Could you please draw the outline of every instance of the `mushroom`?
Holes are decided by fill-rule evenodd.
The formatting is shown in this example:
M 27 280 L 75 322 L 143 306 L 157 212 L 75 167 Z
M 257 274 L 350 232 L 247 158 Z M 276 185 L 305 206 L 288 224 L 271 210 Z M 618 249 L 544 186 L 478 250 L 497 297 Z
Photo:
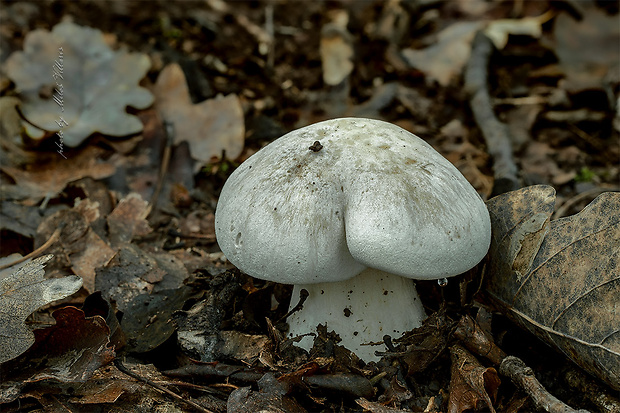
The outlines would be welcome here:
M 291 307 L 296 305 L 299 292 L 304 289 L 310 293 L 302 308 L 288 318 L 290 337 L 316 332 L 317 325 L 322 324 L 339 335 L 342 344 L 366 361 L 377 360 L 374 347 L 363 344 L 381 341 L 385 335 L 398 336 L 421 325 L 426 316 L 412 279 L 442 279 L 460 274 L 474 267 L 486 254 L 490 241 L 491 229 L 488 211 L 480 196 L 457 169 L 423 140 L 398 126 L 382 121 L 358 118 L 342 118 L 321 122 L 290 132 L 261 149 L 238 167 L 224 184 L 215 213 L 215 227 L 218 244 L 227 259 L 242 271 L 256 278 L 294 285 Z M 307 336 L 298 344 L 306 350 L 312 347 L 312 338 Z

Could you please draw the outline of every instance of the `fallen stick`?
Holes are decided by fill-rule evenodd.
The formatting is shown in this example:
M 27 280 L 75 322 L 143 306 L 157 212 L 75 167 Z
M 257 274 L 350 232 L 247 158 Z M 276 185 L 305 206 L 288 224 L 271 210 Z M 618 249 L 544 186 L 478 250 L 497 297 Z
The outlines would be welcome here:
M 485 140 L 489 154 L 493 157 L 494 184 L 492 196 L 518 189 L 520 185 L 517 176 L 518 169 L 513 159 L 511 140 L 507 126 L 496 118 L 488 88 L 488 66 L 493 47 L 491 40 L 483 32 L 478 32 L 473 42 L 471 56 L 468 62 L 465 73 L 465 90 L 469 93 L 471 110 Z
M 474 319 L 468 316 L 463 316 L 459 322 L 455 331 L 455 335 L 464 345 L 468 349 L 481 356 L 486 358 L 494 364 L 499 366 L 499 373 L 504 376 L 509 377 L 513 383 L 527 394 L 538 408 L 549 413 L 587 413 L 587 410 L 576 410 L 567 405 L 548 392 L 536 378 L 532 369 L 526 366 L 522 360 L 513 356 L 509 356 L 493 342 L 476 322 Z

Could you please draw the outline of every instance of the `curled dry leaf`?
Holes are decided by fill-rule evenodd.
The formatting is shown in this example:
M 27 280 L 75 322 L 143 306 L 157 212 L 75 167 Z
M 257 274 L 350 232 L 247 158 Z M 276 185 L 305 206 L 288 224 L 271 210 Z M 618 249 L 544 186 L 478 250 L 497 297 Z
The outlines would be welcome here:
M 452 365 L 450 388 L 450 396 L 448 404 L 448 413 L 460 413 L 466 410 L 473 409 L 477 409 L 482 401 L 486 404 L 491 412 L 495 412 L 491 401 L 496 397 L 500 381 L 497 373 L 494 368 L 488 368 L 481 365 L 474 356 L 461 346 L 455 344 L 450 350 Z
M 496 305 L 519 325 L 535 334 L 586 370 L 602 379 L 615 389 L 620 389 L 620 313 L 617 306 L 620 301 L 620 193 L 603 193 L 576 215 L 551 221 L 555 200 L 555 191 L 551 186 L 537 185 L 504 194 L 489 200 L 487 204 L 491 216 L 493 236 L 489 253 L 490 263 L 486 278 L 486 293 Z
M 179 64 L 170 64 L 163 69 L 158 78 L 154 90 L 157 100 L 157 107 L 164 120 L 170 122 L 174 125 L 174 133 L 175 145 L 185 141 L 189 143 L 192 158 L 200 162 L 201 166 L 207 163 L 213 158 L 221 157 L 223 150 L 229 159 L 235 159 L 240 155 L 243 148 L 245 131 L 243 112 L 239 98 L 235 95 L 230 95 L 207 100 L 197 104 L 192 104 L 184 73 Z
M 70 147 L 77 147 L 89 136 L 95 132 L 113 136 L 124 136 L 140 132 L 143 126 L 138 118 L 125 112 L 127 105 L 141 110 L 151 105 L 153 98 L 150 92 L 137 84 L 151 67 L 148 55 L 111 50 L 105 42 L 103 33 L 95 29 L 80 26 L 70 22 L 64 22 L 55 26 L 51 32 L 42 29 L 34 30 L 27 35 L 24 44 L 24 50 L 13 53 L 7 60 L 7 74 L 15 83 L 22 97 L 22 112 L 28 121 L 42 129 L 54 132 L 62 130 L 63 143 Z
M 36 259 L 23 265 L 10 275 L 0 281 L 0 349 L 0 364 L 18 356 L 27 350 L 35 341 L 34 333 L 23 323 L 28 316 L 42 306 L 66 297 L 78 291 L 82 284 L 82 278 L 75 276 L 53 279 L 44 279 L 44 266 L 54 256 L 48 255 Z

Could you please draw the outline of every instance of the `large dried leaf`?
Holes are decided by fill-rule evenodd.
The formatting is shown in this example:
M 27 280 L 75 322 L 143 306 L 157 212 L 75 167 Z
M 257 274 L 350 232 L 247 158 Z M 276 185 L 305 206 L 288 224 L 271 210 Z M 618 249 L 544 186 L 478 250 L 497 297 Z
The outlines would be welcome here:
M 588 371 L 598 376 L 616 389 L 620 389 L 620 276 L 618 264 L 620 249 L 620 193 L 603 193 L 579 213 L 573 216 L 550 221 L 555 201 L 555 192 L 552 187 L 540 185 L 529 187 L 498 196 L 488 201 L 493 234 L 489 256 L 490 264 L 486 282 L 486 291 L 497 305 L 520 325 L 534 333 Z
M 147 55 L 113 50 L 105 43 L 103 34 L 95 29 L 79 26 L 70 22 L 64 22 L 55 26 L 51 32 L 41 29 L 30 32 L 26 37 L 23 51 L 13 53 L 7 60 L 7 74 L 15 83 L 22 97 L 22 112 L 29 121 L 41 129 L 54 132 L 62 131 L 62 142 L 71 148 L 77 146 L 95 132 L 113 136 L 124 136 L 140 132 L 143 126 L 138 118 L 125 112 L 128 105 L 142 110 L 152 104 L 153 98 L 150 92 L 138 84 L 150 67 L 150 60 Z
M 12 274 L 0 281 L 0 349 L 0 364 L 18 356 L 27 350 L 35 341 L 34 333 L 23 323 L 28 316 L 42 306 L 66 297 L 76 292 L 82 285 L 81 277 L 73 276 L 45 280 L 44 275 L 44 265 L 54 256 L 48 255 L 36 259 L 23 265 Z
M 162 70 L 157 80 L 154 92 L 157 99 L 157 107 L 163 118 L 174 125 L 174 138 L 176 144 L 186 141 L 189 145 L 192 158 L 200 162 L 201 166 L 209 162 L 212 158 L 221 156 L 223 151 L 228 159 L 235 159 L 240 155 L 243 148 L 245 129 L 243 112 L 239 98 L 235 95 L 230 95 L 207 100 L 196 104 L 192 104 L 184 73 L 179 64 L 170 64 Z

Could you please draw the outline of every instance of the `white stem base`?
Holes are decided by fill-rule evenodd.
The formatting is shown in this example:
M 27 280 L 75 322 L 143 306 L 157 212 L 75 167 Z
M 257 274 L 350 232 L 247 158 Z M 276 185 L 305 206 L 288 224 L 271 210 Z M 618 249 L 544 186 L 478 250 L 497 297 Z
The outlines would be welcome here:
M 342 340 L 339 344 L 354 352 L 358 357 L 367 362 L 380 359 L 373 352 L 386 350 L 385 346 L 360 345 L 371 342 L 381 342 L 386 334 L 396 339 L 405 332 L 420 326 L 426 315 L 412 280 L 378 270 L 368 268 L 352 279 L 339 282 L 302 285 L 295 285 L 291 302 L 291 309 L 298 303 L 300 289 L 306 289 L 310 295 L 305 302 L 301 311 L 297 311 L 287 319 L 290 327 L 288 337 L 293 337 L 309 333 L 316 333 L 317 324 L 327 324 L 328 331 L 335 331 Z M 312 347 L 314 336 L 306 336 L 297 345 L 307 350 Z

